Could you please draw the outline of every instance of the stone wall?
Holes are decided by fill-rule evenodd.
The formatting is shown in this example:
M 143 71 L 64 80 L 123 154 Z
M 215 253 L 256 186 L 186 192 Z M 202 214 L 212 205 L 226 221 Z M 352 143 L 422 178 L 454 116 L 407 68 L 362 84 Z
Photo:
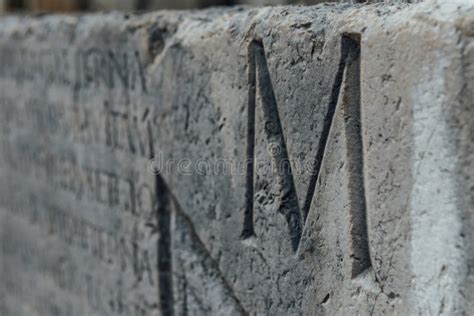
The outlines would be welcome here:
M 0 17 L 0 315 L 414 315 L 423 314 L 457 315 L 474 313 L 474 248 L 474 139 L 474 6 L 465 1 L 431 2 L 413 5 L 367 5 L 327 4 L 310 7 L 226 8 L 187 12 L 157 12 L 139 15 L 117 13 L 74 16 Z

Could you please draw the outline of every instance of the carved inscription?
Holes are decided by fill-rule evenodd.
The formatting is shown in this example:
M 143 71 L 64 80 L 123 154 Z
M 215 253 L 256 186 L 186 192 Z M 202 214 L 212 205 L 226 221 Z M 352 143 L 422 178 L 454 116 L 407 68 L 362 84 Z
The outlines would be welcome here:
M 249 140 L 248 147 L 247 184 L 246 201 L 247 205 L 245 210 L 244 221 L 243 238 L 248 238 L 254 234 L 253 221 L 253 194 L 254 168 L 255 121 L 256 93 L 260 93 L 264 116 L 265 131 L 270 143 L 279 146 L 279 149 L 272 157 L 277 165 L 282 168 L 278 172 L 278 179 L 281 190 L 281 196 L 279 210 L 285 216 L 287 223 L 293 249 L 296 252 L 302 233 L 302 214 L 299 208 L 294 182 L 289 162 L 288 155 L 282 128 L 265 55 L 262 41 L 253 40 L 249 46 L 249 79 L 248 136 Z
M 347 158 L 349 169 L 351 236 L 353 265 L 352 270 L 352 277 L 356 276 L 371 266 L 369 251 L 366 217 L 366 208 L 363 175 L 363 160 L 360 107 L 360 37 L 356 35 L 343 35 L 341 39 L 340 60 L 331 92 L 327 113 L 319 143 L 304 205 L 299 205 L 292 172 L 288 157 L 288 152 L 276 102 L 262 40 L 253 40 L 250 44 L 248 50 L 249 61 L 248 76 L 249 87 L 248 98 L 247 150 L 246 197 L 246 207 L 244 212 L 242 238 L 246 239 L 255 235 L 254 221 L 255 125 L 255 109 L 257 105 L 257 94 L 259 94 L 264 115 L 264 125 L 265 135 L 271 145 L 278 146 L 279 151 L 271 152 L 275 165 L 279 166 L 277 175 L 280 199 L 278 211 L 285 215 L 292 248 L 296 252 L 300 243 L 303 227 L 313 199 L 325 154 L 330 132 L 336 111 L 343 111 L 347 141 Z
M 0 240 L 3 267 L 2 284 L 12 284 L 12 291 L 1 292 L 0 313 L 10 315 L 36 313 L 47 315 L 160 315 L 159 280 L 157 262 L 164 259 L 158 257 L 157 208 L 158 202 L 152 175 L 147 172 L 146 163 L 152 156 L 153 128 L 157 122 L 156 114 L 149 110 L 151 104 L 141 101 L 147 98 L 147 87 L 143 65 L 137 52 L 128 48 L 106 49 L 93 47 L 76 50 L 67 48 L 25 49 L 13 43 L 1 47 L 0 85 L 1 161 L 0 169 L 3 181 L 0 185 L 0 214 L 2 226 Z M 19 269 L 24 272 L 18 281 L 9 276 L 18 274 Z M 41 293 L 50 293 L 51 298 L 42 298 Z M 135 93 L 140 93 L 140 100 L 134 100 Z M 16 304 L 20 299 L 26 304 Z M 26 284 L 35 284 L 30 289 Z
M 28 308 L 38 313 L 50 315 L 175 315 L 180 307 L 184 315 L 193 308 L 189 302 L 194 301 L 202 311 L 209 312 L 228 305 L 235 314 L 247 314 L 232 288 L 237 281 L 228 282 L 220 269 L 221 261 L 214 258 L 161 176 L 151 174 L 146 168 L 148 160 L 155 157 L 154 140 L 162 118 L 153 109 L 160 105 L 151 103 L 144 67 L 137 52 L 130 49 L 103 49 L 91 47 L 74 51 L 66 48 L 28 50 L 14 45 L 4 45 L 0 51 L 0 59 L 6 62 L 0 67 L 0 141 L 1 151 L 0 216 L 6 228 L 0 231 L 0 250 L 6 258 L 5 276 L 1 281 L 12 289 L 7 298 L 0 297 L 0 313 L 18 314 L 14 303 L 17 298 L 29 303 Z M 367 231 L 360 110 L 360 39 L 355 35 L 342 35 L 341 55 L 312 169 L 305 201 L 300 206 L 284 133 L 262 40 L 253 40 L 248 47 L 249 71 L 245 206 L 241 239 L 257 238 L 254 225 L 256 130 L 257 125 L 256 110 L 260 105 L 263 115 L 263 135 L 271 146 L 276 146 L 280 149 L 269 154 L 277 167 L 278 210 L 284 217 L 292 250 L 297 252 L 301 242 L 303 230 L 318 183 L 335 114 L 343 112 L 347 140 L 347 159 L 349 181 L 351 256 L 353 260 L 352 277 L 356 277 L 371 266 Z M 27 272 L 18 283 L 12 275 L 18 266 Z M 56 299 L 46 300 L 35 293 L 41 291 L 58 294 Z M 140 93 L 146 101 L 134 99 L 134 93 Z M 219 297 L 211 296 L 216 288 L 223 294 Z M 44 93 L 28 93 L 36 89 L 44 89 Z M 182 268 L 181 276 L 176 276 L 178 264 Z M 31 283 L 38 287 L 30 289 L 24 285 Z M 205 291 L 198 288 L 205 285 L 209 288 Z
M 355 277 L 370 267 L 371 263 L 369 251 L 369 242 L 367 228 L 367 215 L 365 194 L 364 175 L 363 171 L 364 165 L 362 137 L 361 114 L 360 67 L 360 36 L 357 34 L 343 35 L 341 41 L 341 59 L 344 60 L 345 74 L 344 72 L 345 81 L 343 90 L 341 103 L 345 124 L 345 129 L 347 141 L 347 161 L 349 172 L 349 186 L 350 216 L 351 220 L 350 229 L 351 239 L 352 277 Z
M 49 84 L 59 84 L 69 86 L 73 85 L 77 89 L 83 89 L 91 87 L 97 88 L 101 86 L 111 89 L 118 87 L 132 90 L 139 89 L 143 92 L 147 92 L 147 85 L 143 66 L 138 51 L 105 49 L 93 47 L 86 49 L 77 50 L 73 52 L 67 48 L 43 48 L 32 50 L 26 47 L 12 44 L 1 49 L 0 57 L 3 62 L 0 71 L 0 75 L 5 78 L 11 78 L 19 83 L 30 82 L 40 79 L 45 80 Z
M 160 175 L 156 175 L 155 182 L 157 199 L 160 201 L 157 210 L 157 216 L 158 228 L 160 235 L 158 242 L 158 265 L 159 279 L 160 303 L 162 315 L 167 316 L 174 316 L 174 310 L 173 279 L 173 274 L 171 242 L 171 198 L 170 193 L 164 181 Z

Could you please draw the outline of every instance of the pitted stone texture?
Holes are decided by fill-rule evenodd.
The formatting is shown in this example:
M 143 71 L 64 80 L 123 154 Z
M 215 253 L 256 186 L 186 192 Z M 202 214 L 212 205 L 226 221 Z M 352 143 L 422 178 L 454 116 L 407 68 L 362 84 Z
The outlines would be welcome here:
M 189 12 L 160 12 L 141 15 L 105 14 L 80 16 L 2 17 L 0 21 L 0 119 L 1 123 L 0 196 L 1 255 L 0 310 L 2 315 L 355 315 L 468 314 L 473 313 L 473 147 L 474 7 L 464 1 L 438 2 L 411 5 L 330 5 L 252 9 L 219 9 Z

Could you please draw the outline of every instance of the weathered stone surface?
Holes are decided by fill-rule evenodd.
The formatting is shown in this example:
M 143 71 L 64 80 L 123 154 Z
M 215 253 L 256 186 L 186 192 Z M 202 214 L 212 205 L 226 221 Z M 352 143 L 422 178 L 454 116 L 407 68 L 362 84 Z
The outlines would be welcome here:
M 328 1 L 320 0 L 34 0 L 10 1 L 0 0 L 0 12 L 5 10 L 50 11 L 84 11 L 107 10 L 132 11 L 137 10 L 142 11 L 170 9 L 190 9 L 203 8 L 213 6 L 231 5 L 242 4 L 255 6 L 270 5 L 309 4 L 316 4 L 324 2 L 359 3 L 373 3 L 377 2 L 394 3 L 411 3 L 420 2 L 423 0 L 326 0 Z
M 142 15 L 107 14 L 80 16 L 4 17 L 0 18 L 0 143 L 0 310 L 2 315 L 269 315 L 473 314 L 473 267 L 474 113 L 474 7 L 466 1 L 438 2 L 413 5 L 330 5 L 253 9 L 218 9 L 189 12 L 161 12 Z
M 237 0 L 237 3 L 256 6 L 275 5 L 303 4 L 310 5 L 325 3 L 334 3 L 338 2 L 341 3 L 350 3 L 354 4 L 363 3 L 367 4 L 368 3 L 385 3 L 389 4 L 410 3 L 416 3 L 424 1 L 422 0 L 327 0 L 329 1 L 321 0 Z

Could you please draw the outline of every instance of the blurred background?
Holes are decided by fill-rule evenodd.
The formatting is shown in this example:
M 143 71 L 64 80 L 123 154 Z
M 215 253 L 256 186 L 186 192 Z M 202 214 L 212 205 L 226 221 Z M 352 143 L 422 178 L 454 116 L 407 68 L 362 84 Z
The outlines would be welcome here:
M 264 5 L 293 4 L 303 3 L 306 4 L 314 4 L 322 2 L 332 2 L 327 0 L 0 0 L 0 12 L 30 11 L 37 12 L 53 11 L 58 12 L 88 11 L 109 10 L 134 11 L 149 10 L 172 9 L 182 9 L 203 8 L 211 6 L 230 5 L 246 4 L 259 6 Z M 351 2 L 360 2 L 356 0 Z

